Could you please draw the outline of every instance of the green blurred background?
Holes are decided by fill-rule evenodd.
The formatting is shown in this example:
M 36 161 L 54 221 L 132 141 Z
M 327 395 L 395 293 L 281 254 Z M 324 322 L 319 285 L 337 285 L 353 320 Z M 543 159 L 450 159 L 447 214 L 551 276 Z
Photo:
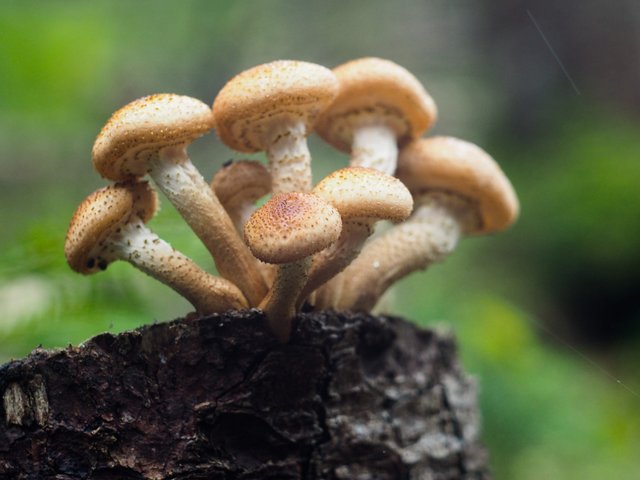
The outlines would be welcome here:
M 78 202 L 105 182 L 91 169 L 90 152 L 94 138 L 112 112 L 132 99 L 158 91 L 187 94 L 211 103 L 225 81 L 243 69 L 281 57 L 313 61 L 330 67 L 354 58 L 371 55 L 389 58 L 413 71 L 437 101 L 441 116 L 433 132 L 461 137 L 481 145 L 497 159 L 513 182 L 522 202 L 521 218 L 510 231 L 488 238 L 466 238 L 448 261 L 400 282 L 385 308 L 421 323 L 456 331 L 465 368 L 479 379 L 486 441 L 496 479 L 636 479 L 640 474 L 640 382 L 638 377 L 640 334 L 640 4 L 635 0 L 618 0 L 614 9 L 605 0 L 556 2 L 466 1 L 346 1 L 302 2 L 265 0 L 259 2 L 207 1 L 153 2 L 5 1 L 0 4 L 0 214 L 0 362 L 25 355 L 36 346 L 55 347 L 76 344 L 102 331 L 122 331 L 146 323 L 172 319 L 191 310 L 186 302 L 126 264 L 113 264 L 106 273 L 85 278 L 69 271 L 62 254 L 65 229 Z M 166 201 L 151 228 L 210 270 L 211 259 Z M 241 158 L 210 135 L 196 142 L 190 150 L 195 163 L 208 179 L 228 158 Z M 310 139 L 316 181 L 348 160 L 314 137 Z

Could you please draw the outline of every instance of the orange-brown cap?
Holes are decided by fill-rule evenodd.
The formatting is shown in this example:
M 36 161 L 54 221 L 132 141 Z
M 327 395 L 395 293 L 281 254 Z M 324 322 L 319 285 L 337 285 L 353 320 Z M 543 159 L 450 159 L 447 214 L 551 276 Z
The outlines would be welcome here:
M 211 183 L 211 187 L 219 201 L 225 206 L 239 202 L 237 201 L 253 203 L 271 191 L 271 175 L 265 166 L 261 162 L 246 160 L 242 160 L 233 162 L 222 167 L 214 176 Z
M 254 67 L 239 74 L 230 80 L 219 93 L 214 101 L 213 108 L 217 132 L 221 140 L 232 149 L 244 152 L 253 152 L 267 150 L 269 133 L 275 123 L 293 119 L 303 121 L 309 134 L 320 112 L 326 108 L 337 94 L 338 82 L 331 70 L 316 64 L 298 61 L 280 60 Z
M 275 196 L 267 202 L 252 215 L 245 226 L 245 239 L 253 254 L 262 261 L 274 264 L 281 264 L 294 262 L 307 257 L 327 247 L 338 239 L 342 226 L 341 217 L 337 210 L 319 197 L 312 194 L 298 193 L 283 193 Z
M 519 203 L 512 185 L 495 160 L 479 147 L 471 143 L 452 137 L 440 136 L 416 140 L 401 150 L 396 174 L 414 194 L 430 190 L 443 190 L 463 196 L 477 205 L 481 220 L 477 230 L 468 233 L 488 233 L 505 229 L 516 220 L 519 210 Z
M 64 250 L 67 261 L 72 269 L 80 273 L 87 274 L 106 268 L 106 265 L 98 265 L 93 257 L 104 247 L 105 239 L 119 228 L 133 216 L 137 216 L 145 223 L 153 217 L 158 208 L 157 195 L 147 182 L 136 182 L 111 185 L 93 192 L 80 204 L 72 218 L 66 237 Z
M 410 215 L 413 205 L 413 200 L 410 192 L 401 181 L 396 178 L 373 169 L 361 167 L 347 167 L 336 171 L 327 176 L 314 187 L 313 192 L 334 206 L 340 213 L 343 219 L 354 218 L 367 218 L 397 222 L 404 220 Z
M 319 118 L 315 129 L 323 139 L 342 151 L 349 152 L 351 148 L 354 128 L 358 126 L 384 123 L 395 131 L 399 143 L 403 143 L 410 139 L 419 137 L 435 122 L 437 115 L 437 108 L 432 98 L 412 73 L 391 61 L 378 58 L 369 57 L 351 61 L 334 68 L 334 72 L 339 81 L 339 94 L 329 108 Z
M 173 94 L 155 94 L 138 99 L 126 105 L 113 114 L 96 139 L 92 154 L 94 166 L 101 175 L 110 180 L 121 181 L 145 175 L 149 168 L 149 161 L 155 157 L 162 148 L 185 145 L 206 133 L 213 128 L 214 122 L 211 109 L 201 101 L 190 97 Z

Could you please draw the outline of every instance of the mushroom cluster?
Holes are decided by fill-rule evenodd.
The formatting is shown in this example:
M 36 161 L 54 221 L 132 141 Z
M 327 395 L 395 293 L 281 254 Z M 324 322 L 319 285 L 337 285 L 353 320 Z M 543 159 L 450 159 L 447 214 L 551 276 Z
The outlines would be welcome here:
M 71 268 L 86 275 L 105 269 L 112 261 L 122 259 L 174 289 L 202 315 L 253 307 L 262 309 L 274 334 L 284 343 L 290 338 L 294 316 L 302 308 L 370 311 L 393 282 L 450 254 L 461 236 L 490 233 L 507 228 L 518 216 L 518 202 L 512 186 L 496 162 L 478 146 L 452 137 L 422 137 L 437 119 L 436 104 L 419 81 L 404 68 L 388 60 L 363 57 L 332 69 L 302 61 L 277 61 L 254 67 L 235 76 L 222 88 L 211 107 L 196 99 L 173 94 L 157 94 L 135 100 L 114 113 L 97 137 L 92 153 L 94 169 L 113 183 L 87 196 L 73 216 L 65 241 L 65 255 Z M 211 275 L 161 239 L 147 225 L 159 207 L 157 193 L 145 179 L 147 175 L 177 210 L 210 253 L 220 276 Z M 237 152 L 266 152 L 268 164 L 248 160 L 226 163 L 208 183 L 188 158 L 187 145 L 214 129 L 223 143 Z M 350 164 L 313 185 L 310 154 L 306 139 L 313 131 L 350 157 Z M 383 219 L 394 224 L 383 233 L 374 236 L 374 225 Z

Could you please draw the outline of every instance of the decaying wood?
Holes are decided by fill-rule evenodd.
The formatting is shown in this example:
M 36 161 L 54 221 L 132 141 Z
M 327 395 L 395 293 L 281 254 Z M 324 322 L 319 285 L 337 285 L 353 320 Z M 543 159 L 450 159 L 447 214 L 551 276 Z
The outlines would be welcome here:
M 399 318 L 327 312 L 301 314 L 290 344 L 279 345 L 265 328 L 262 313 L 252 310 L 152 325 L 118 335 L 102 334 L 79 346 L 57 351 L 37 350 L 24 359 L 0 366 L 0 479 L 373 479 L 488 479 L 486 454 L 479 441 L 475 383 L 460 370 L 453 339 L 415 326 Z

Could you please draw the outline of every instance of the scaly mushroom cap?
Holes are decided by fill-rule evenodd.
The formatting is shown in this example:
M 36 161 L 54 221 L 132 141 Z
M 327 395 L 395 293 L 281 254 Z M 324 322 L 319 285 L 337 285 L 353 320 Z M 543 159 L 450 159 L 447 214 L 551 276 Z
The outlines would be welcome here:
M 246 160 L 241 160 L 229 164 L 222 167 L 214 176 L 211 183 L 211 187 L 217 197 L 224 206 L 236 203 L 238 198 L 243 202 L 255 202 L 271 191 L 271 175 L 265 166 L 261 162 Z
M 93 192 L 78 207 L 72 218 L 66 237 L 64 250 L 67 262 L 74 271 L 84 274 L 90 274 L 106 268 L 107 264 L 99 264 L 94 257 L 102 250 L 104 240 L 117 230 L 133 216 L 138 216 L 145 223 L 153 217 L 158 208 L 158 201 L 156 193 L 147 182 L 136 182 L 111 185 Z
M 339 92 L 332 104 L 319 118 L 315 129 L 323 139 L 341 151 L 350 152 L 352 143 L 354 127 L 364 125 L 375 125 L 383 122 L 394 130 L 400 144 L 420 136 L 435 122 L 437 115 L 437 108 L 432 98 L 413 74 L 404 68 L 388 60 L 369 57 L 348 62 L 332 69 L 339 81 Z
M 281 60 L 257 66 L 241 73 L 230 80 L 219 93 L 214 101 L 213 108 L 217 132 L 221 140 L 229 147 L 235 150 L 245 152 L 254 152 L 266 150 L 270 130 L 276 121 L 294 119 L 303 121 L 306 126 L 306 132 L 310 132 L 320 112 L 326 108 L 337 94 L 338 82 L 331 70 L 319 65 L 298 61 Z
M 402 182 L 396 178 L 373 169 L 360 167 L 347 167 L 336 171 L 327 176 L 314 187 L 313 192 L 334 206 L 340 212 L 342 219 L 359 218 L 383 219 L 398 222 L 407 218 L 411 212 L 413 205 L 413 200 L 409 191 Z
M 440 136 L 416 140 L 401 150 L 396 175 L 409 189 L 412 193 L 417 194 L 432 190 L 441 190 L 463 196 L 476 205 L 481 221 L 475 229 L 465 233 L 476 234 L 489 233 L 505 229 L 516 220 L 519 210 L 519 203 L 512 185 L 494 159 L 476 145 L 456 138 Z
M 319 197 L 311 194 L 297 193 L 283 193 L 275 196 L 267 202 L 251 216 L 245 227 L 244 233 L 246 242 L 254 255 L 262 261 L 274 264 L 282 264 L 294 262 L 309 256 L 327 247 L 338 239 L 342 226 L 341 217 L 337 210 Z
M 173 146 L 178 147 L 189 143 L 208 132 L 214 125 L 213 115 L 209 106 L 194 98 L 172 94 L 155 94 L 135 100 L 113 114 L 96 139 L 92 153 L 94 167 L 104 177 L 111 180 L 120 181 L 145 175 L 149 168 L 148 162 L 157 156 L 160 149 Z

